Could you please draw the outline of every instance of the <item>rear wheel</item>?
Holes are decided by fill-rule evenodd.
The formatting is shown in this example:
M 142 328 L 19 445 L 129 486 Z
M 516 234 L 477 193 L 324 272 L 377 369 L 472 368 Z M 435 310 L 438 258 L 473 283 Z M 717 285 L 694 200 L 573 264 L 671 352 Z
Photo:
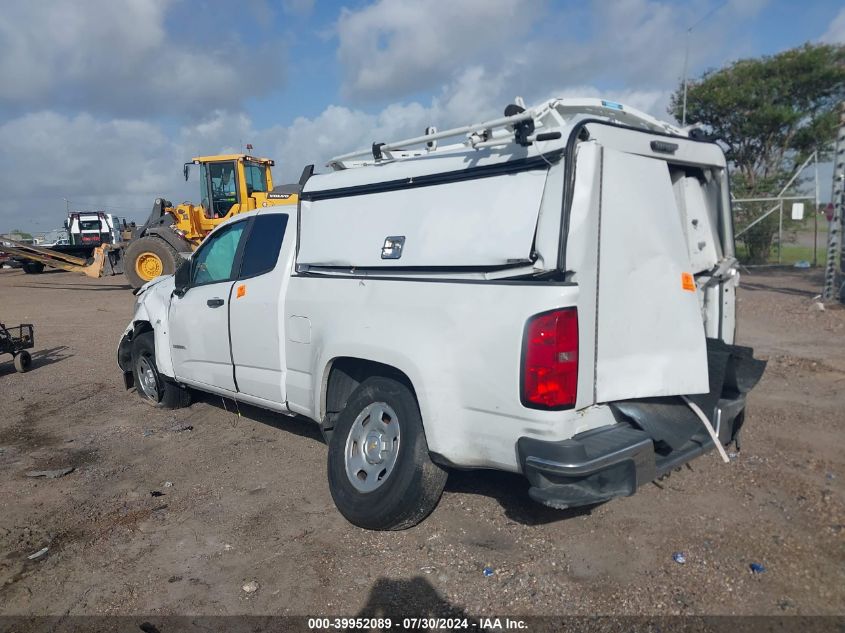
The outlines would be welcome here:
M 22 264 L 22 268 L 25 274 L 39 274 L 43 272 L 45 267 L 43 263 L 39 262 L 35 262 L 27 261 Z
M 144 332 L 135 337 L 132 343 L 132 367 L 134 382 L 138 395 L 147 403 L 160 408 L 175 409 L 187 406 L 190 402 L 190 395 L 188 391 L 160 375 L 155 358 L 154 332 Z
M 26 372 L 30 369 L 32 361 L 31 356 L 28 352 L 24 350 L 16 354 L 14 358 L 14 366 L 16 370 L 20 373 Z
M 378 530 L 398 530 L 412 527 L 425 518 L 438 503 L 447 479 L 447 471 L 430 459 L 417 400 L 405 384 L 391 378 L 371 377 L 360 384 L 339 416 L 330 438 L 328 457 L 328 477 L 331 494 L 338 509 L 345 518 L 359 527 Z
M 173 274 L 180 263 L 180 257 L 177 251 L 163 239 L 151 236 L 145 236 L 131 242 L 125 250 L 124 274 L 133 288 L 137 288 L 157 277 L 163 275 Z

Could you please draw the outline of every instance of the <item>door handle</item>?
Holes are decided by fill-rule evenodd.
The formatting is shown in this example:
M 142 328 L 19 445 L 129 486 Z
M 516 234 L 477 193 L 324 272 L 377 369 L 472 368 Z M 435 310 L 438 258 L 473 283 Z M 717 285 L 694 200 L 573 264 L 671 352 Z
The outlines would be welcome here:
M 207 306 L 213 308 L 219 307 L 223 305 L 224 305 L 225 301 L 223 299 L 217 298 L 207 299 Z

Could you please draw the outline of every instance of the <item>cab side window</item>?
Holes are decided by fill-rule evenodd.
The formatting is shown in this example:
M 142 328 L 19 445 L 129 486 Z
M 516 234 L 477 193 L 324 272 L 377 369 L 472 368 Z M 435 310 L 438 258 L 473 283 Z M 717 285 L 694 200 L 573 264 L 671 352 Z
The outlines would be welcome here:
M 255 192 L 267 192 L 266 169 L 265 165 L 258 165 L 250 163 L 246 163 L 244 168 L 248 195 L 251 195 Z
M 226 227 L 210 236 L 197 253 L 192 259 L 192 285 L 201 285 L 234 279 L 234 265 L 239 244 L 247 221 L 241 221 Z
M 276 265 L 286 230 L 288 219 L 288 214 L 273 213 L 256 216 L 244 249 L 241 270 L 239 278 L 253 277 L 272 271 Z

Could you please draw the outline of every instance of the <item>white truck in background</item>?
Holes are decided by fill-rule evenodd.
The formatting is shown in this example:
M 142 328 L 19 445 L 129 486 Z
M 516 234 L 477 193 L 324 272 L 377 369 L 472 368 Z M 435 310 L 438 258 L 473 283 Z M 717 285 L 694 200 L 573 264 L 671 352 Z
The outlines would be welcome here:
M 125 218 L 119 218 L 109 213 L 101 212 L 69 212 L 65 224 L 65 228 L 68 234 L 70 245 L 79 246 L 94 247 L 104 244 L 116 244 L 122 241 L 124 233 L 129 226 Z
M 128 386 L 153 405 L 171 407 L 189 404 L 189 387 L 317 422 L 328 442 L 328 482 L 337 507 L 353 524 L 372 529 L 401 529 L 418 523 L 437 505 L 450 468 L 491 468 L 521 473 L 530 480 L 530 497 L 553 507 L 572 507 L 632 494 L 642 485 L 716 446 L 736 441 L 744 420 L 746 394 L 761 376 L 764 364 L 734 342 L 737 275 L 726 162 L 721 148 L 625 106 L 595 99 L 553 99 L 529 110 L 512 104 L 499 119 L 387 144 L 331 160 L 332 173 L 303 177 L 298 208 L 275 207 L 244 214 L 217 228 L 175 275 L 158 278 L 139 289 L 134 315 L 119 345 L 118 360 Z M 438 147 L 448 137 L 459 142 Z

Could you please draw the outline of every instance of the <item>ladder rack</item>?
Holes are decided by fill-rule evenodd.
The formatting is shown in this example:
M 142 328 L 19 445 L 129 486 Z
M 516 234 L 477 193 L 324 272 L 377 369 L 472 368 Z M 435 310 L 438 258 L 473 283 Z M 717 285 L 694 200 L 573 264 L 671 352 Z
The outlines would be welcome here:
M 327 165 L 336 170 L 372 165 L 387 161 L 398 160 L 439 152 L 465 148 L 479 149 L 516 143 L 527 145 L 539 141 L 546 141 L 559 139 L 567 122 L 577 115 L 599 117 L 630 126 L 665 134 L 688 136 L 688 128 L 680 129 L 633 108 L 618 103 L 596 98 L 582 98 L 551 99 L 531 108 L 523 109 L 521 99 L 517 98 L 518 105 L 507 107 L 505 116 L 490 120 L 440 131 L 429 127 L 424 135 L 386 143 L 373 143 L 371 148 L 348 153 L 332 158 Z M 438 148 L 436 141 L 463 136 L 463 141 Z M 410 149 L 421 144 L 425 147 Z

